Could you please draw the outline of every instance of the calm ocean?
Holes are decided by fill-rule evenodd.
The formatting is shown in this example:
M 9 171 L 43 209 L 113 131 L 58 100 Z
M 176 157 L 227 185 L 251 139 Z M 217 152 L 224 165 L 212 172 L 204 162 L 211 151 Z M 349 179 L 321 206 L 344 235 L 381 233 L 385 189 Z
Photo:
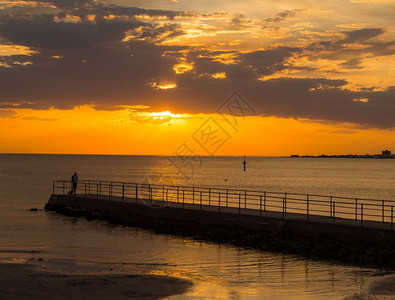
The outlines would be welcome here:
M 363 159 L 247 157 L 247 171 L 243 172 L 242 157 L 204 157 L 201 161 L 185 162 L 182 169 L 172 166 L 168 157 L 140 156 L 52 155 L 0 155 L 0 260 L 5 261 L 25 262 L 29 260 L 51 270 L 78 273 L 94 272 L 104 273 L 125 272 L 163 274 L 189 278 L 195 282 L 193 289 L 183 296 L 173 296 L 174 300 L 185 297 L 246 298 L 261 298 L 316 299 L 318 294 L 320 298 L 340 299 L 360 292 L 371 278 L 383 272 L 379 270 L 353 267 L 334 263 L 308 260 L 297 257 L 243 249 L 154 234 L 138 229 L 110 225 L 104 222 L 73 218 L 42 210 L 52 191 L 52 180 L 68 180 L 76 170 L 80 179 L 89 179 L 134 182 L 150 181 L 166 184 L 178 184 L 303 193 L 395 200 L 395 160 Z M 41 208 L 39 212 L 30 212 L 31 207 Z M 182 162 L 176 158 L 175 163 Z

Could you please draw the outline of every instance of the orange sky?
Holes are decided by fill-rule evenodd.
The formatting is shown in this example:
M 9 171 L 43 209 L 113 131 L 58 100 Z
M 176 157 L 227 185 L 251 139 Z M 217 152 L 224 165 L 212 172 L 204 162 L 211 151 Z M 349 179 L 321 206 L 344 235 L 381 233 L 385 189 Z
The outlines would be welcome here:
M 87 105 L 70 110 L 41 110 L 22 109 L 18 111 L 18 117 L 10 119 L 6 118 L 0 119 L 0 133 L 1 139 L 0 152 L 5 153 L 19 152 L 24 153 L 66 153 L 89 154 L 121 154 L 170 155 L 175 154 L 180 145 L 186 142 L 189 148 L 202 155 L 254 155 L 275 156 L 297 154 L 306 154 L 317 155 L 321 154 L 378 153 L 384 148 L 395 149 L 395 132 L 389 130 L 355 129 L 349 124 L 324 124 L 309 121 L 271 117 L 238 117 L 237 132 L 220 114 L 172 114 L 168 112 L 157 113 L 139 112 L 132 108 L 115 111 L 96 111 Z M 221 129 L 211 136 L 219 135 L 224 130 L 229 138 L 217 150 L 217 144 L 212 147 L 202 139 L 199 145 L 199 130 L 211 116 L 221 127 L 212 126 L 212 130 Z M 231 120 L 233 116 L 224 116 Z

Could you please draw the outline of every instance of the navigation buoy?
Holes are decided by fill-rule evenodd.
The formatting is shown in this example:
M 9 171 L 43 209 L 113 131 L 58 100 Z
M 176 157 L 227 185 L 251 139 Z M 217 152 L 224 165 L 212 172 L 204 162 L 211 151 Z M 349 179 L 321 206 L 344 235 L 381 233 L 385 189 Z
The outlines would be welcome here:
M 246 158 L 244 155 L 243 168 L 245 172 L 246 170 Z

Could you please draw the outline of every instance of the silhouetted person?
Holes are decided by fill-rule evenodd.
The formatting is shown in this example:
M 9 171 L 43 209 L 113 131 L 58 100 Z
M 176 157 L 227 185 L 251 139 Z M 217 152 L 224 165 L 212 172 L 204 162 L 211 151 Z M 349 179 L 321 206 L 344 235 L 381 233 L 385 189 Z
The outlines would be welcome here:
M 76 192 L 78 180 L 78 177 L 76 172 L 75 172 L 71 179 L 72 185 L 72 194 L 74 194 L 75 196 Z

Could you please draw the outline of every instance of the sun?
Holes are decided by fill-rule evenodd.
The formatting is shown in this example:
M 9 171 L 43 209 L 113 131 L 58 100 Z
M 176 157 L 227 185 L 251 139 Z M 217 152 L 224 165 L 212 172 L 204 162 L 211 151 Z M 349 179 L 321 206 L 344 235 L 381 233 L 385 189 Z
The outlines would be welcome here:
M 179 114 L 174 114 L 169 111 L 164 111 L 162 112 L 153 112 L 149 114 L 152 116 L 152 117 L 161 119 L 162 118 L 178 118 L 182 116 Z

